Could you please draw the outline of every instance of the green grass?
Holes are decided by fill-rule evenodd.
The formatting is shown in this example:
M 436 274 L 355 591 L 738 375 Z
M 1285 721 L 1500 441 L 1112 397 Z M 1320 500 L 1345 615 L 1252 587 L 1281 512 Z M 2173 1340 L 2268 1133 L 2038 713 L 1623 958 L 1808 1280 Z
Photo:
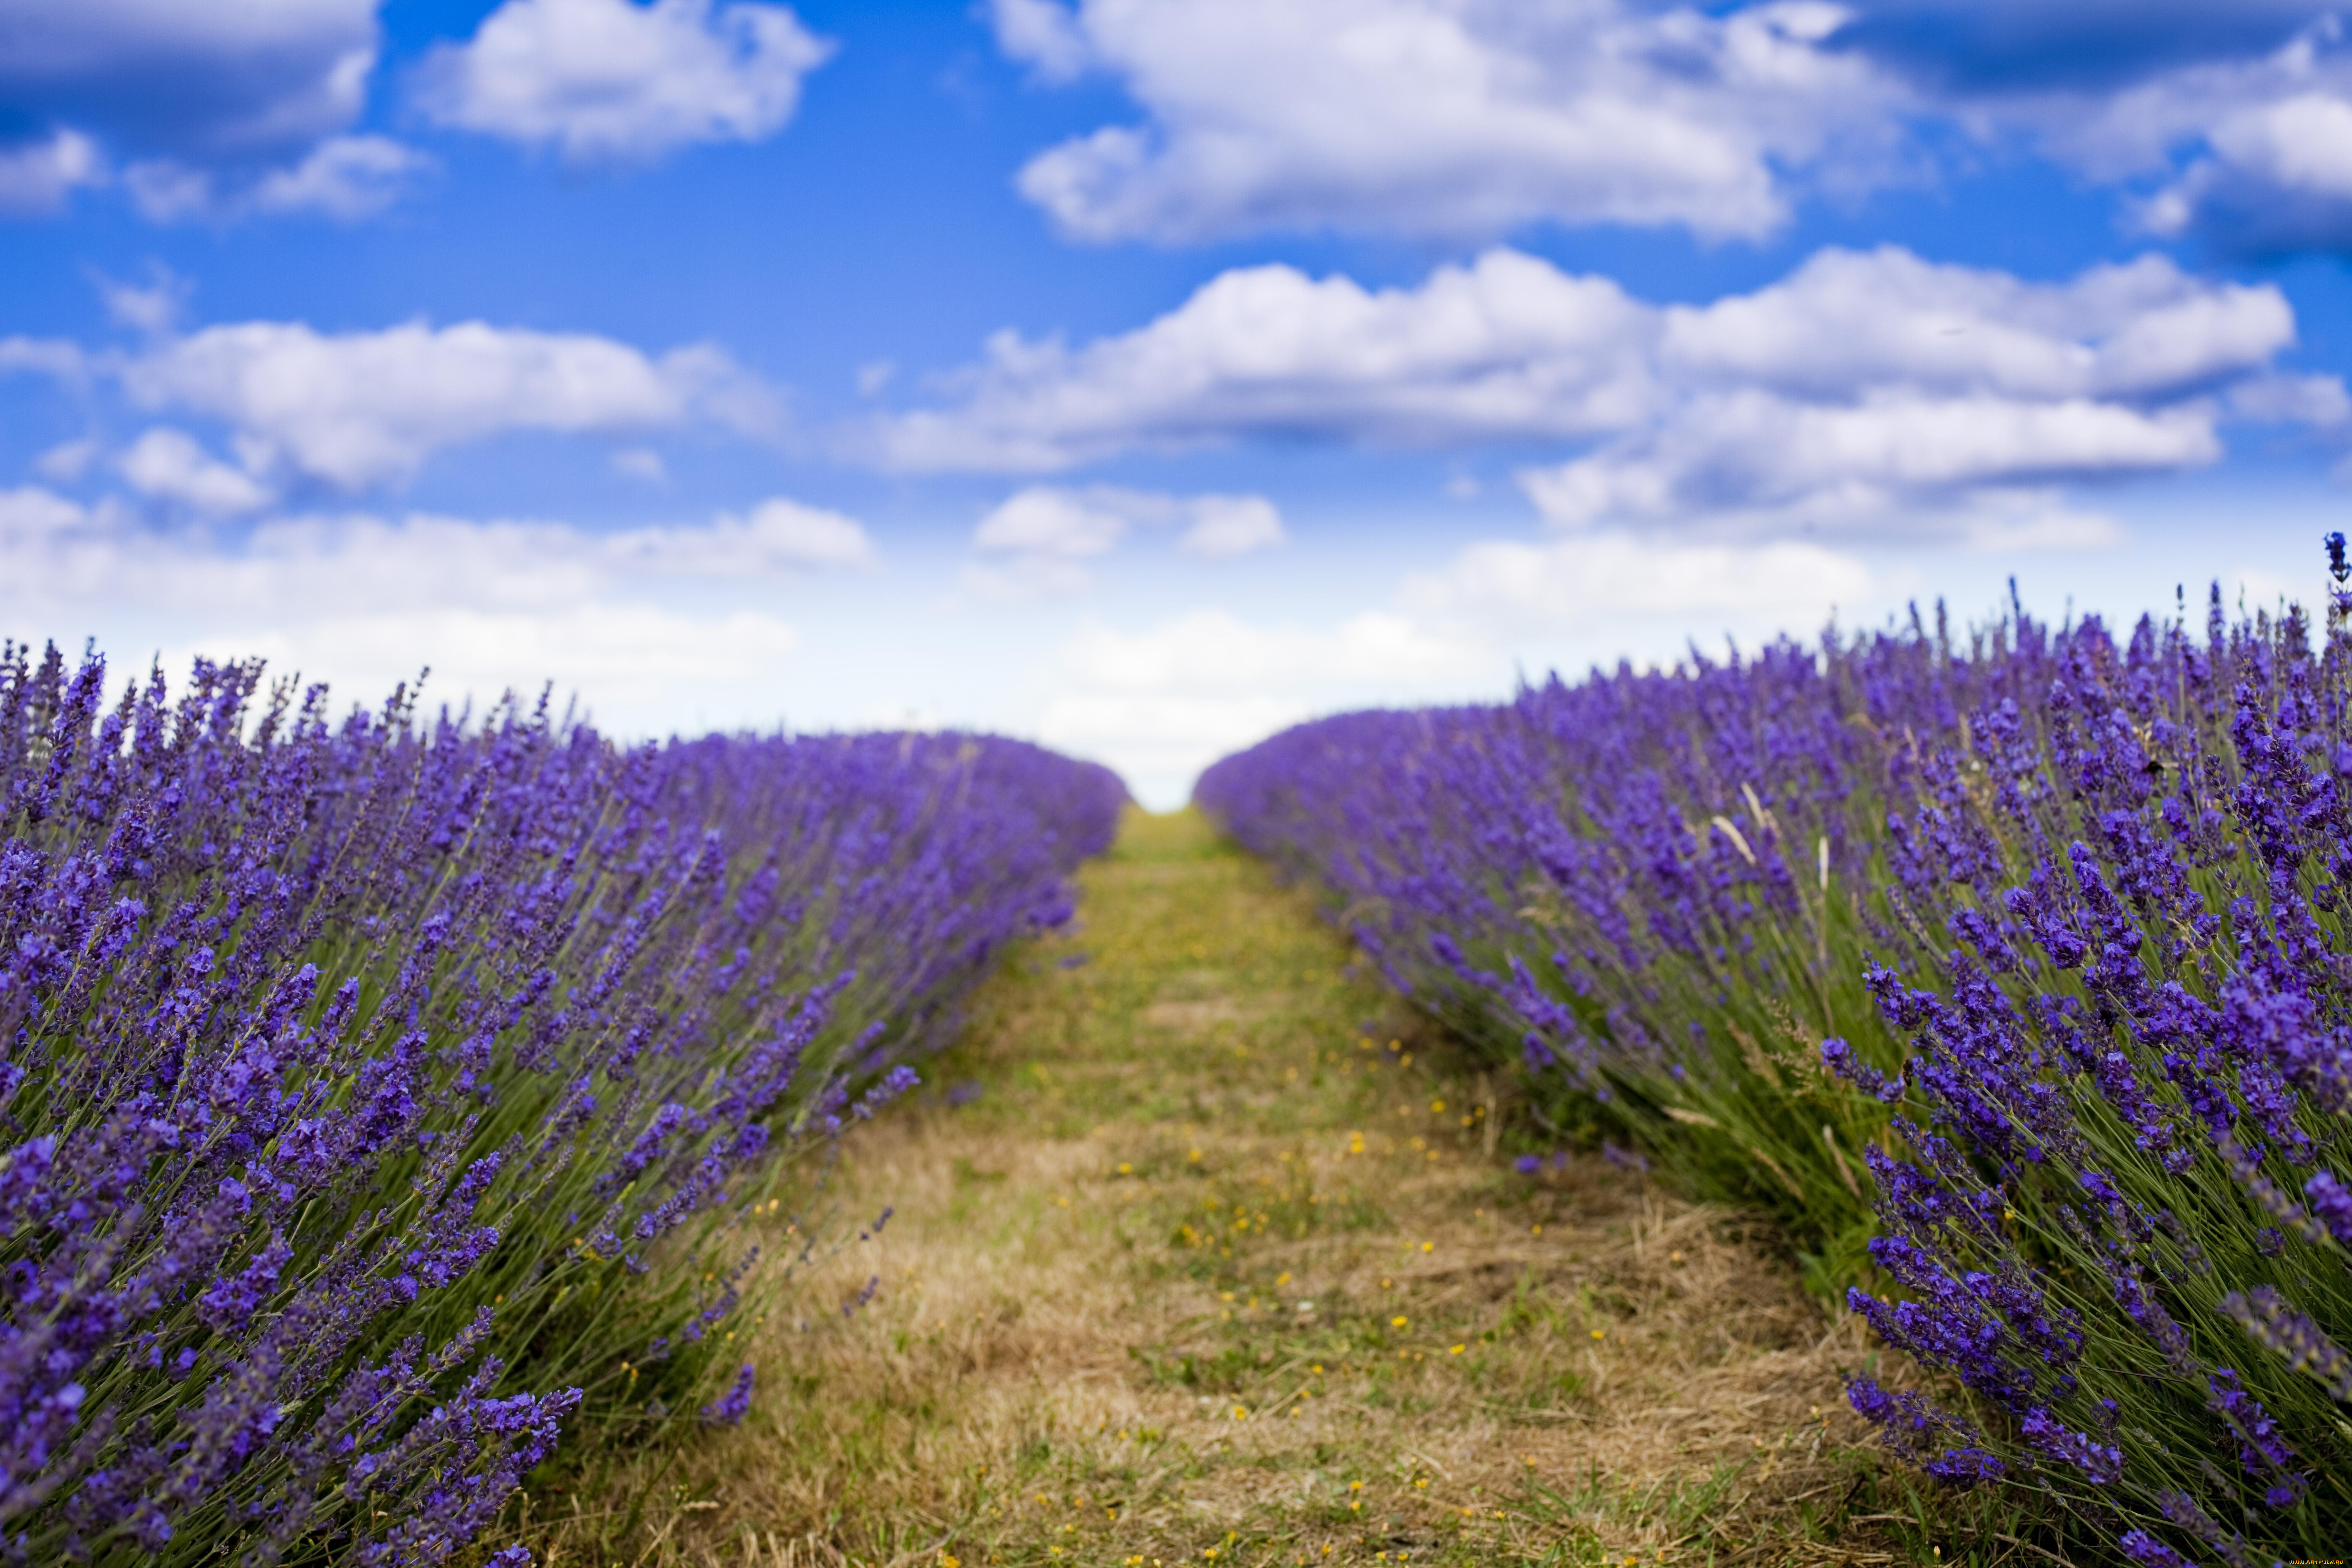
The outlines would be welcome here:
M 914 1100 L 848 1139 L 831 1197 L 845 1223 L 897 1205 L 887 1230 L 805 1268 L 768 1329 L 740 1346 L 761 1368 L 760 1401 L 743 1428 L 644 1450 L 586 1454 L 534 1481 L 523 1528 L 559 1563 L 986 1564 L 1874 1563 L 2001 1561 L 1959 1513 L 1935 1514 L 1873 1451 L 1840 1397 L 1839 1369 L 1878 1358 L 1803 1290 L 1750 1215 L 1680 1203 L 1634 1175 L 1581 1157 L 1538 1180 L 1509 1168 L 1537 1133 L 1468 1058 L 1411 1018 L 1298 896 L 1217 839 L 1197 817 L 1135 815 L 1114 853 L 1085 872 L 1079 929 L 1013 953 Z M 976 1082 L 979 1099 L 952 1109 L 946 1089 Z M 840 1309 L 877 1277 L 870 1306 Z

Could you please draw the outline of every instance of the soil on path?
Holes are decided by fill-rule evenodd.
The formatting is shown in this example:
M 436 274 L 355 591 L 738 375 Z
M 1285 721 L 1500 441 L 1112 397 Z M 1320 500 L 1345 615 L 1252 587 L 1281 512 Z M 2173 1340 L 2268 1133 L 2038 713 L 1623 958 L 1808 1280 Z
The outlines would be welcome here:
M 1738 1216 L 1669 1200 L 1636 1173 L 1579 1157 L 1529 1177 L 1513 1167 L 1534 1136 L 1444 1042 L 1425 1037 L 1325 922 L 1192 815 L 1132 816 L 1116 851 L 1084 872 L 1078 927 L 1022 951 L 982 994 L 961 1043 L 929 1066 L 922 1096 L 849 1137 L 834 1184 L 843 1215 L 896 1209 L 888 1226 L 803 1277 L 753 1349 L 761 1393 L 745 1426 L 597 1479 L 597 1490 L 661 1482 L 640 1540 L 596 1545 L 542 1497 L 557 1563 L 602 1559 L 710 1563 L 1084 1564 L 1897 1562 L 1878 1476 L 1837 1375 L 1870 1354 L 1745 1237 Z

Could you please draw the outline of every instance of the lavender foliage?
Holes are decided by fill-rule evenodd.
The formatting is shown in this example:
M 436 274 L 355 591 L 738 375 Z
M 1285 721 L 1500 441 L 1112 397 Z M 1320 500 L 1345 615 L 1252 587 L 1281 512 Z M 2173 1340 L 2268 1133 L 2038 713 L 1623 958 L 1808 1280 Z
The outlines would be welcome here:
M 1293 730 L 1212 769 L 1197 796 L 1244 844 L 1322 883 L 1369 958 L 1525 1081 L 1539 1112 L 1632 1132 L 1685 1185 L 1776 1210 L 1822 1286 L 1841 1286 L 1879 1334 L 1945 1382 L 1934 1401 L 1856 1381 L 1853 1404 L 1931 1475 L 2067 1499 L 2136 1562 L 2322 1557 L 2352 1535 L 2352 642 L 2335 598 L 2324 629 L 2294 612 L 2231 618 L 2215 595 L 2204 618 L 2045 626 L 2016 610 L 1963 641 L 1918 619 L 1878 635 L 1531 688 L 1506 706 L 1345 715 Z
M 103 662 L 0 647 L 0 1560 L 18 1563 L 336 1559 L 434 1563 L 474 1538 L 563 1433 L 590 1423 L 629 1431 L 707 1401 L 713 1421 L 738 1419 L 751 1394 L 723 1346 L 757 1300 L 748 1223 L 784 1201 L 794 1157 L 905 1089 L 999 947 L 1071 914 L 1067 872 L 1108 844 L 1125 792 L 1108 773 L 1013 742 L 955 734 L 715 738 L 630 748 L 511 699 L 479 718 L 423 714 L 410 693 L 337 720 L 322 688 L 265 687 L 259 663 L 199 663 L 175 696 L 159 671 L 110 697 Z

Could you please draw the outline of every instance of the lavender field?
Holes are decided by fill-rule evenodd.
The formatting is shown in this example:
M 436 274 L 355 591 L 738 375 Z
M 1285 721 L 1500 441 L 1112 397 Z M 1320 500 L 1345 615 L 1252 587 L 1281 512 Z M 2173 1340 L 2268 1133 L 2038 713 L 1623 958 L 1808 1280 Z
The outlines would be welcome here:
M 1295 728 L 1210 770 L 1198 798 L 1242 842 L 1322 888 L 1333 917 L 1405 992 L 1508 1069 L 1563 1142 L 1589 1139 L 1689 1193 L 1770 1212 L 1804 1272 L 1917 1369 L 1890 1387 L 1856 1367 L 1845 1394 L 1890 1447 L 1948 1489 L 1981 1488 L 2034 1508 L 2084 1558 L 2165 1565 L 2325 1559 L 2352 1534 L 2352 988 L 2345 878 L 2352 873 L 2352 634 L 2339 587 L 2320 625 L 2299 612 L 2151 616 L 2121 632 L 2091 616 L 2053 627 L 2017 611 L 1967 632 L 1914 618 L 1887 631 L 1527 688 L 1506 705 L 1355 713 Z M 2341 535 L 2328 546 L 2336 584 L 2347 576 Z
M 759 1394 L 756 1369 L 727 1344 L 764 1314 L 801 1257 L 762 1257 L 746 1226 L 810 1198 L 807 1167 L 844 1131 L 911 1089 L 1000 949 L 1071 918 L 1070 869 L 1108 844 L 1126 792 L 1110 773 L 1015 742 L 958 734 L 725 738 L 623 747 L 540 706 L 429 713 L 402 692 L 380 709 L 337 711 L 323 688 L 264 687 L 261 665 L 202 663 L 175 689 L 160 671 L 110 690 L 106 663 L 10 647 L 0 660 L 0 1554 L 13 1562 L 438 1562 L 481 1542 L 524 1476 L 562 1445 L 647 1443 L 677 1425 L 734 1425 Z
M 0 1568 L 2022 1568 L 2352 1563 L 2352 0 L 0 0 Z
M 797 1431 L 795 1350 L 768 1321 L 883 1302 L 902 1347 L 947 1277 L 861 1273 L 908 1184 L 919 1243 L 1020 1293 L 1020 1275 L 965 1238 L 922 1151 L 1023 1147 L 1009 1124 L 939 1122 L 983 1084 L 930 1082 L 985 982 L 1078 914 L 1072 873 L 1111 847 L 1127 794 L 1110 772 L 997 737 L 913 732 L 615 743 L 547 705 L 427 714 L 409 692 L 356 710 L 236 662 L 112 683 L 103 659 L 10 646 L 0 658 L 0 978 L 5 1552 L 14 1562 L 530 1562 L 537 1542 L 628 1554 L 668 1466 L 835 1470 L 845 1459 L 727 1434 L 770 1400 L 774 1434 Z M 1454 1146 L 1476 1219 L 1433 1207 L 1412 1224 L 1477 1234 L 1574 1176 L 1761 1221 L 1763 1254 L 1709 1266 L 1798 1279 L 1838 1329 L 1843 1399 L 1897 1467 L 1916 1467 L 1915 1545 L 1950 1531 L 2155 1565 L 2313 1559 L 2351 1530 L 2352 979 L 2342 887 L 2352 856 L 2352 599 L 2336 590 L 2319 624 L 2289 608 L 2047 626 L 2018 609 L 1961 632 L 1944 618 L 1526 688 L 1507 704 L 1354 712 L 1289 730 L 1208 770 L 1197 795 L 1211 824 L 1311 893 L 1376 987 L 1426 1022 L 1437 1099 L 1486 1096 L 1448 1143 L 1382 1142 L 1413 1171 Z M 1103 908 L 1132 981 L 1090 983 L 1082 949 L 1049 966 L 1063 1070 L 1192 1082 L 1190 1170 L 1226 1131 L 1213 1062 L 1227 1025 L 1283 995 L 1316 1073 L 1380 1098 L 1396 1050 L 1356 1062 L 1320 963 L 1263 900 L 1245 916 Z M 1259 1296 L 1304 1289 L 1294 1359 L 1336 1362 L 1368 1415 L 1404 1395 L 1367 1353 L 1423 1356 L 1326 1257 L 1307 1207 L 1286 1251 L 1213 1265 L 1238 1355 L 1264 1357 Z M 1247 1154 L 1368 1215 L 1402 1199 L 1348 1175 L 1380 1110 L 1291 1073 L 1244 1114 Z M 1885 1486 L 1854 1447 L 1843 1511 L 1792 1528 L 1769 1488 L 1744 1493 L 1748 1534 L 1709 1544 L 1831 1562 Z M 1181 1511 L 1112 1453 L 1086 1460 L 1112 1526 L 1165 1548 Z M 1415 1310 L 1480 1346 L 1465 1390 L 1558 1355 L 1438 1292 Z M 929 1106 L 897 1163 L 829 1195 L 844 1138 L 913 1091 Z M 1108 1167 L 1126 1138 L 1166 1142 L 1164 1097 L 1117 1091 L 1069 1130 Z M 1184 1002 L 1185 957 L 1229 942 L 1267 1001 Z M 1417 1398 L 1464 1461 L 1487 1440 L 1444 1379 Z M 1450 1535 L 1449 1563 L 1546 1538 L 1538 1508 L 1499 1534 Z M 1614 1524 L 1554 1521 L 1553 1547 L 1659 1530 L 1639 1509 Z M 890 1506 L 937 1521 L 947 1505 L 891 1460 Z M 978 1500 L 962 1505 L 997 1559 L 1030 1559 Z M 1088 1279 L 1078 1241 L 1024 1267 Z M 588 1486 L 551 1536 L 531 1511 Z M 1259 1524 L 1269 1563 L 1304 1527 Z M 1090 1331 L 1129 1334 L 1147 1292 Z M 841 1541 L 904 1541 L 875 1517 Z

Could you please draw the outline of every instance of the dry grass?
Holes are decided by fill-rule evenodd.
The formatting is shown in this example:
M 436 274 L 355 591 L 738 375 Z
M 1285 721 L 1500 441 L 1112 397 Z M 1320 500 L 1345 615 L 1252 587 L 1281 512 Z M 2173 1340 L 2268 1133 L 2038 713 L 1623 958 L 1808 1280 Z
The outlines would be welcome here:
M 1672 1201 L 1635 1175 L 1582 1158 L 1533 1180 L 1511 1170 L 1509 1110 L 1404 1021 L 1306 907 L 1186 817 L 1133 820 L 1118 855 L 1087 873 L 1084 931 L 1025 953 L 987 993 L 963 1043 L 928 1075 L 935 1085 L 977 1079 L 981 1099 L 956 1110 L 938 1092 L 854 1136 L 835 1181 L 844 1214 L 897 1210 L 887 1228 L 809 1273 L 754 1348 L 762 1393 L 744 1427 L 575 1475 L 533 1496 L 531 1529 L 556 1562 L 859 1564 L 1908 1562 L 1938 1529 L 1861 1443 L 1837 1375 L 1872 1354 L 1760 1250 L 1737 1216 Z M 620 1531 L 599 1499 L 652 1494 L 637 1523 Z

